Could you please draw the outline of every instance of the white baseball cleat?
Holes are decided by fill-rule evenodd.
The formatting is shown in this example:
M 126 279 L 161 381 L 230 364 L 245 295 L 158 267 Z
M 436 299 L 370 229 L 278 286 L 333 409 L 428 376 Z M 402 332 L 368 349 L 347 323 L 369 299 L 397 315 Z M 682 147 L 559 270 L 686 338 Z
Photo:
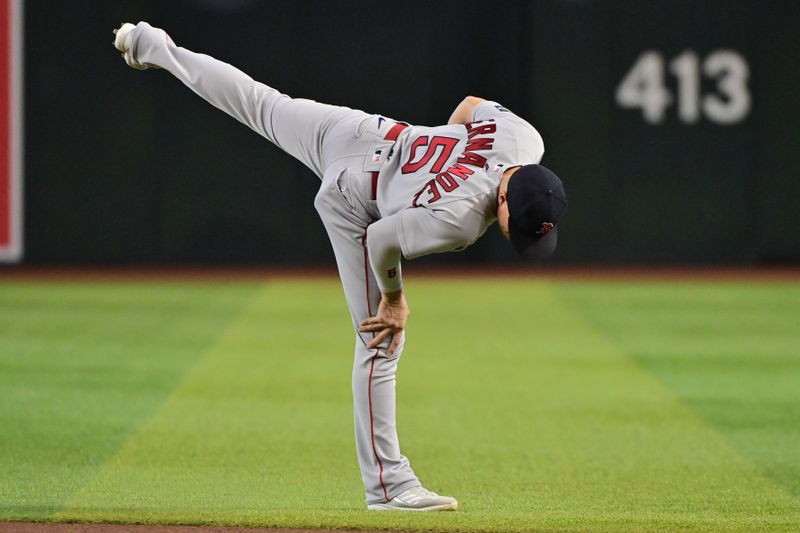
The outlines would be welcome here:
M 116 49 L 122 52 L 122 56 L 130 67 L 139 70 L 145 70 L 149 68 L 149 65 L 143 64 L 135 61 L 131 54 L 130 50 L 132 37 L 131 32 L 136 26 L 130 23 L 123 23 L 120 28 L 112 30 L 115 36 L 113 44 Z
M 457 510 L 458 502 L 454 498 L 447 496 L 441 496 L 420 486 L 416 486 L 407 490 L 386 503 L 368 504 L 368 510 L 386 511 L 390 510 L 401 511 L 434 511 Z

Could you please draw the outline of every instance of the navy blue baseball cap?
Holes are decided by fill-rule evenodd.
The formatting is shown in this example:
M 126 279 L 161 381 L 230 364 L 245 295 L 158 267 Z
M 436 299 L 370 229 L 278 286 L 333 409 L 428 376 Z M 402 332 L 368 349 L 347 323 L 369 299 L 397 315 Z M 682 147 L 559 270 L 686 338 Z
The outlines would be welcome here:
M 562 182 L 552 171 L 541 165 L 531 164 L 521 167 L 511 175 L 507 187 L 507 198 L 509 214 L 509 233 L 511 242 L 520 256 L 526 259 L 543 259 L 549 257 L 554 252 L 557 242 L 557 225 L 567 208 L 566 194 Z

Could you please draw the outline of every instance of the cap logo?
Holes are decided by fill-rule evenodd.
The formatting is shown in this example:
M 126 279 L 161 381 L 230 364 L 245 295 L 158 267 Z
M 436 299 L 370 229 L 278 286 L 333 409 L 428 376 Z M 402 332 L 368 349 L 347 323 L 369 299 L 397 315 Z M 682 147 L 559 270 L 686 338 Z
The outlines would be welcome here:
M 541 229 L 536 232 L 537 235 L 543 236 L 547 234 L 548 232 L 554 228 L 554 224 L 549 222 L 544 222 L 542 225 Z

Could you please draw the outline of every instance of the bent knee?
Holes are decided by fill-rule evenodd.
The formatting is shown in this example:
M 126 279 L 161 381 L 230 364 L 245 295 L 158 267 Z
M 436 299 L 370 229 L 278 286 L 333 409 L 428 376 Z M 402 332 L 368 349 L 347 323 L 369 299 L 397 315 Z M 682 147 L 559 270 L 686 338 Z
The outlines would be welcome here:
M 342 200 L 341 195 L 342 193 L 337 189 L 338 185 L 335 179 L 324 179 L 314 199 L 313 205 L 320 216 L 323 220 L 335 214 Z

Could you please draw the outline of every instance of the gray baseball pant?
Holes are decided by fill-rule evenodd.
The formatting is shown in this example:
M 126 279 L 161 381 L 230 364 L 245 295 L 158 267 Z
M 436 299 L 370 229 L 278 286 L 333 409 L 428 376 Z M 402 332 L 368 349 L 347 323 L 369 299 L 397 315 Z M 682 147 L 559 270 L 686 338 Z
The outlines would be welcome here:
M 381 296 L 369 264 L 365 239 L 367 226 L 380 216 L 372 196 L 367 154 L 395 123 L 389 120 L 379 121 L 377 116 L 343 107 L 331 106 L 304 99 L 293 99 L 251 78 L 232 66 L 205 55 L 175 46 L 165 33 L 141 22 L 134 31 L 131 51 L 138 61 L 166 69 L 208 102 L 239 120 L 306 165 L 322 180 L 314 204 L 326 228 L 336 259 L 340 276 L 356 333 L 352 385 L 357 453 L 368 504 L 385 502 L 419 483 L 406 457 L 401 454 L 396 429 L 396 373 L 402 345 L 390 359 L 386 356 L 389 339 L 376 349 L 367 349 L 366 345 L 375 333 L 358 333 L 358 323 L 377 312 Z

